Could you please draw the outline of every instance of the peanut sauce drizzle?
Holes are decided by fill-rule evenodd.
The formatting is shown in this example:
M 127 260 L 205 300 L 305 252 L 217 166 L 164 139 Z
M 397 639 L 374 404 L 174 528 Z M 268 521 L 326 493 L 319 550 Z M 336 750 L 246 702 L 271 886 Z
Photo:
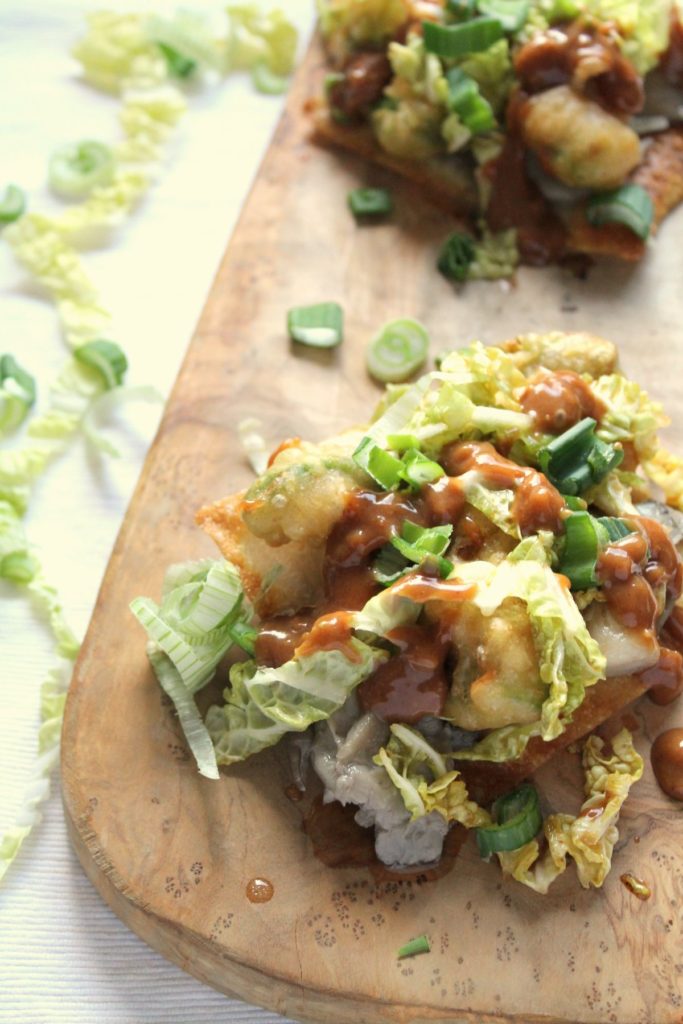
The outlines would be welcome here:
M 664 793 L 676 800 L 683 800 L 683 728 L 673 728 L 665 731 L 656 738 L 651 750 L 651 763 L 656 780 Z
M 593 392 L 589 384 L 574 371 L 559 371 L 548 374 L 526 388 L 520 399 L 523 410 L 532 416 L 537 429 L 545 433 L 559 434 L 573 426 L 585 417 L 591 417 L 599 422 L 606 411 L 606 406 Z

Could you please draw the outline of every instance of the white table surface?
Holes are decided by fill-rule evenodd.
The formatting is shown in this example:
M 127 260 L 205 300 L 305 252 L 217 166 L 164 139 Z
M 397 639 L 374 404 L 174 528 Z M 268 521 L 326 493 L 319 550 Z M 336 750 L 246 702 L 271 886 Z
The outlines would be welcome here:
M 244 76 L 236 76 L 190 97 L 188 111 L 175 134 L 158 184 L 105 248 L 84 254 L 85 265 L 114 317 L 116 338 L 129 355 L 129 384 L 154 384 L 166 395 L 173 382 L 216 269 L 282 107 L 282 99 L 258 95 Z M 27 1024 L 149 1024 L 283 1021 L 281 1017 L 229 999 L 204 986 L 148 948 L 109 911 L 85 877 L 70 848 L 65 831 L 57 778 L 44 817 L 0 886 L 0 1021 Z M 119 1 L 95 4 L 65 0 L 0 0 L 0 73 L 3 95 L 0 117 L 0 190 L 12 180 L 27 189 L 32 210 L 55 208 L 45 186 L 47 155 L 61 143 L 84 137 L 117 140 L 117 101 L 83 86 L 68 51 L 83 27 L 85 10 L 119 6 Z M 80 638 L 84 634 L 105 566 L 155 427 L 158 410 L 129 405 L 112 435 L 124 455 L 116 462 L 90 453 L 80 439 L 48 470 L 35 490 L 26 521 L 30 539 L 40 551 L 47 577 L 59 587 L 67 617 Z M 36 752 L 40 682 L 54 662 L 52 637 L 18 589 L 0 580 L 0 835 L 13 823 Z M 59 335 L 54 307 L 36 291 L 0 241 L 0 352 L 12 352 L 36 377 L 43 396 L 68 352 Z M 312 0 L 285 0 L 282 4 L 306 35 L 312 22 Z

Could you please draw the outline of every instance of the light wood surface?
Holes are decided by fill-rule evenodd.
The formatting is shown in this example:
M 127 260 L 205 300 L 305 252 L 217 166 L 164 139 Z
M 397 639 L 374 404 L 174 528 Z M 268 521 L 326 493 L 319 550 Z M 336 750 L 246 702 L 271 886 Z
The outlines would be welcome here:
M 114 550 L 76 670 L 66 710 L 62 761 L 65 808 L 74 846 L 89 878 L 117 914 L 151 945 L 208 984 L 308 1022 L 450 1022 L 670 1024 L 683 1021 L 683 963 L 681 933 L 683 820 L 680 807 L 660 794 L 649 768 L 624 807 L 612 872 L 601 892 L 583 892 L 570 868 L 544 899 L 502 878 L 494 866 L 482 864 L 468 840 L 450 873 L 436 882 L 376 882 L 365 869 L 330 869 L 315 858 L 301 826 L 301 809 L 284 794 L 290 776 L 282 750 L 264 753 L 212 783 L 196 774 L 175 720 L 146 663 L 143 634 L 127 609 L 137 594 L 158 596 L 166 564 L 214 552 L 192 520 L 197 507 L 246 485 L 250 476 L 236 440 L 235 425 L 246 415 L 261 417 L 273 442 L 294 434 L 315 440 L 365 416 L 377 392 L 363 372 L 363 344 L 385 320 L 411 314 L 430 327 L 434 352 L 478 338 L 489 343 L 525 330 L 591 329 L 620 343 L 624 368 L 662 399 L 680 423 L 669 438 L 683 450 L 683 300 L 680 269 L 683 210 L 669 220 L 643 267 L 596 267 L 584 283 L 557 269 L 520 272 L 513 285 L 480 284 L 456 291 L 434 271 L 436 251 L 452 226 L 444 215 L 394 178 L 353 158 L 309 146 L 302 108 L 319 60 L 313 50 L 300 76 L 216 280 Z M 346 341 L 332 353 L 295 350 L 286 340 L 285 313 L 290 305 L 337 298 L 346 310 Z M 355 184 L 391 184 L 397 211 L 387 224 L 357 229 L 346 208 L 345 194 Z M 576 810 L 579 773 L 574 759 L 563 754 L 538 780 L 546 799 L 560 810 Z M 680 710 L 641 703 L 628 718 L 646 760 L 651 740 L 666 725 L 682 724 Z M 401 944 L 424 931 L 432 937 L 432 953 L 400 963 L 394 954 Z M 246 886 L 256 876 L 270 880 L 274 898 L 258 905 L 247 900 Z M 647 881 L 653 897 L 641 903 L 619 881 L 627 870 Z

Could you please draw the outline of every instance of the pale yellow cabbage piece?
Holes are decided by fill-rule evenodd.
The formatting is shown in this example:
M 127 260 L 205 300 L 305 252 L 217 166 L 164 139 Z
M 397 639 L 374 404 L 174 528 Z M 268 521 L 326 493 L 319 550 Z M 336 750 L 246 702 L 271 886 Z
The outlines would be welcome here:
M 533 840 L 517 850 L 497 854 L 504 872 L 540 894 L 546 894 L 553 881 L 566 870 L 568 855 L 574 859 L 580 884 L 585 888 L 602 886 L 611 866 L 612 853 L 618 837 L 617 824 L 619 813 L 632 785 L 642 777 L 643 762 L 633 745 L 631 734 L 625 728 L 611 740 L 612 754 L 605 753 L 605 742 L 596 735 L 589 736 L 584 746 L 582 759 L 585 772 L 585 800 L 578 815 L 552 814 L 545 821 L 543 830 L 548 847 L 541 856 L 538 840 Z

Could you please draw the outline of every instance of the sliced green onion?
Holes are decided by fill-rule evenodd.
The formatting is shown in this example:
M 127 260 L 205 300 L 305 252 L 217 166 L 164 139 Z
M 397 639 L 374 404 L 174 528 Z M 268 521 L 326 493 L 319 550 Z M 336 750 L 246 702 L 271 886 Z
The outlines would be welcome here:
M 349 192 L 347 199 L 349 207 L 354 217 L 359 218 L 389 215 L 393 208 L 393 202 L 390 193 L 385 188 L 355 188 Z
M 242 620 L 237 620 L 229 629 L 230 639 L 252 657 L 255 652 L 255 642 L 259 632 L 257 629 Z
M 654 207 L 651 197 L 642 186 L 635 184 L 627 184 L 613 191 L 597 194 L 590 199 L 586 208 L 586 216 L 589 223 L 598 226 L 611 223 L 621 224 L 633 231 L 639 238 L 645 240 L 649 235 L 654 215 Z
M 377 336 L 372 339 L 366 351 L 366 364 L 368 371 L 373 378 L 384 383 L 398 383 L 406 380 L 422 366 L 426 359 L 429 345 L 429 336 L 424 326 L 415 320 L 406 318 L 393 321 L 385 325 Z
M 523 784 L 511 793 L 495 801 L 492 808 L 492 814 L 496 824 L 476 829 L 476 840 L 481 858 L 487 858 L 494 852 L 512 851 L 520 848 L 536 836 L 542 825 L 542 819 L 537 792 L 531 784 Z
M 261 61 L 254 65 L 251 72 L 252 81 L 258 92 L 268 95 L 281 95 L 285 93 L 289 86 L 289 78 L 274 73 L 265 62 Z
M 62 146 L 50 157 L 48 177 L 50 186 L 55 193 L 66 198 L 79 198 L 87 194 L 96 186 L 107 184 L 112 180 L 115 168 L 115 160 L 112 150 L 103 143 L 92 140 L 83 140 Z
M 337 302 L 325 302 L 308 306 L 296 307 L 289 310 L 287 316 L 287 324 L 289 335 L 292 340 L 312 347 L 329 348 L 336 346 L 341 342 L 343 334 L 343 310 Z
M 0 355 L 0 434 L 15 428 L 24 420 L 35 400 L 36 394 L 35 379 L 21 367 L 10 354 Z
M 448 237 L 441 250 L 437 262 L 437 268 L 442 275 L 450 280 L 461 282 L 467 279 L 469 268 L 475 257 L 475 248 L 472 239 L 463 233 L 454 233 Z
M 607 540 L 607 533 L 597 520 L 586 511 L 573 512 L 564 522 L 565 532 L 562 553 L 557 570 L 568 578 L 574 591 L 586 590 L 597 584 L 596 566 L 599 555 Z
M 400 537 L 392 538 L 391 543 L 398 551 L 411 561 L 418 563 L 427 555 L 442 555 L 448 547 L 453 529 L 452 523 L 429 528 L 422 527 L 408 520 L 403 523 Z
M 504 36 L 503 27 L 500 20 L 494 17 L 482 17 L 455 25 L 445 25 L 427 21 L 423 22 L 423 36 L 426 50 L 440 57 L 451 59 L 486 50 Z
M 506 33 L 513 34 L 519 31 L 526 23 L 529 13 L 530 5 L 529 0 L 478 0 L 478 8 L 481 13 L 498 19 Z
M 392 544 L 387 544 L 380 549 L 374 559 L 372 566 L 373 575 L 379 584 L 386 587 L 397 581 L 408 569 L 412 570 L 413 566 Z
M 380 447 L 370 437 L 366 437 L 360 442 L 353 455 L 354 462 L 362 468 L 378 483 L 385 489 L 389 490 L 396 486 L 402 481 L 404 466 L 402 461 Z
M 402 959 L 425 953 L 429 953 L 431 949 L 429 938 L 424 934 L 411 940 L 397 950 L 397 958 Z
M 449 90 L 447 103 L 450 110 L 456 113 L 465 127 L 474 134 L 489 131 L 495 126 L 495 119 L 492 108 L 486 99 L 480 94 L 479 87 L 475 80 L 457 67 L 452 69 L 446 74 Z
M 567 495 L 562 495 L 563 498 L 568 509 L 574 512 L 583 511 L 587 510 L 587 503 L 585 500 L 575 496 Z
M 14 184 L 9 184 L 5 190 L 4 196 L 0 202 L 0 224 L 9 224 L 16 220 L 24 213 L 26 206 L 26 197 L 24 191 Z
M 128 366 L 126 357 L 122 349 L 115 343 L 101 338 L 87 343 L 74 350 L 74 357 L 80 363 L 98 372 L 104 380 L 107 390 L 117 387 L 123 382 Z
M 14 551 L 0 558 L 0 578 L 8 580 L 12 582 L 25 584 L 33 580 L 40 567 L 36 558 L 27 551 Z
M 166 60 L 169 72 L 172 76 L 183 79 L 190 77 L 197 70 L 197 62 L 191 58 L 184 55 L 174 47 L 166 43 L 157 41 L 157 45 Z
M 420 443 L 418 438 L 414 435 L 410 434 L 391 434 L 387 436 L 387 443 L 389 448 L 394 451 L 400 452 L 404 452 L 412 448 L 418 448 Z
M 538 453 L 538 460 L 543 471 L 554 485 L 564 494 L 575 496 L 580 494 L 590 486 L 597 483 L 622 462 L 624 454 L 622 449 L 603 441 L 595 435 L 596 420 L 587 417 L 540 449 Z
M 616 542 L 635 532 L 633 527 L 624 519 L 615 517 L 599 517 L 597 520 L 605 530 L 610 542 Z
M 433 482 L 444 475 L 444 471 L 440 464 L 430 459 L 421 452 L 415 448 L 409 448 L 403 456 L 404 470 L 403 479 L 413 487 L 418 489 L 425 485 Z

